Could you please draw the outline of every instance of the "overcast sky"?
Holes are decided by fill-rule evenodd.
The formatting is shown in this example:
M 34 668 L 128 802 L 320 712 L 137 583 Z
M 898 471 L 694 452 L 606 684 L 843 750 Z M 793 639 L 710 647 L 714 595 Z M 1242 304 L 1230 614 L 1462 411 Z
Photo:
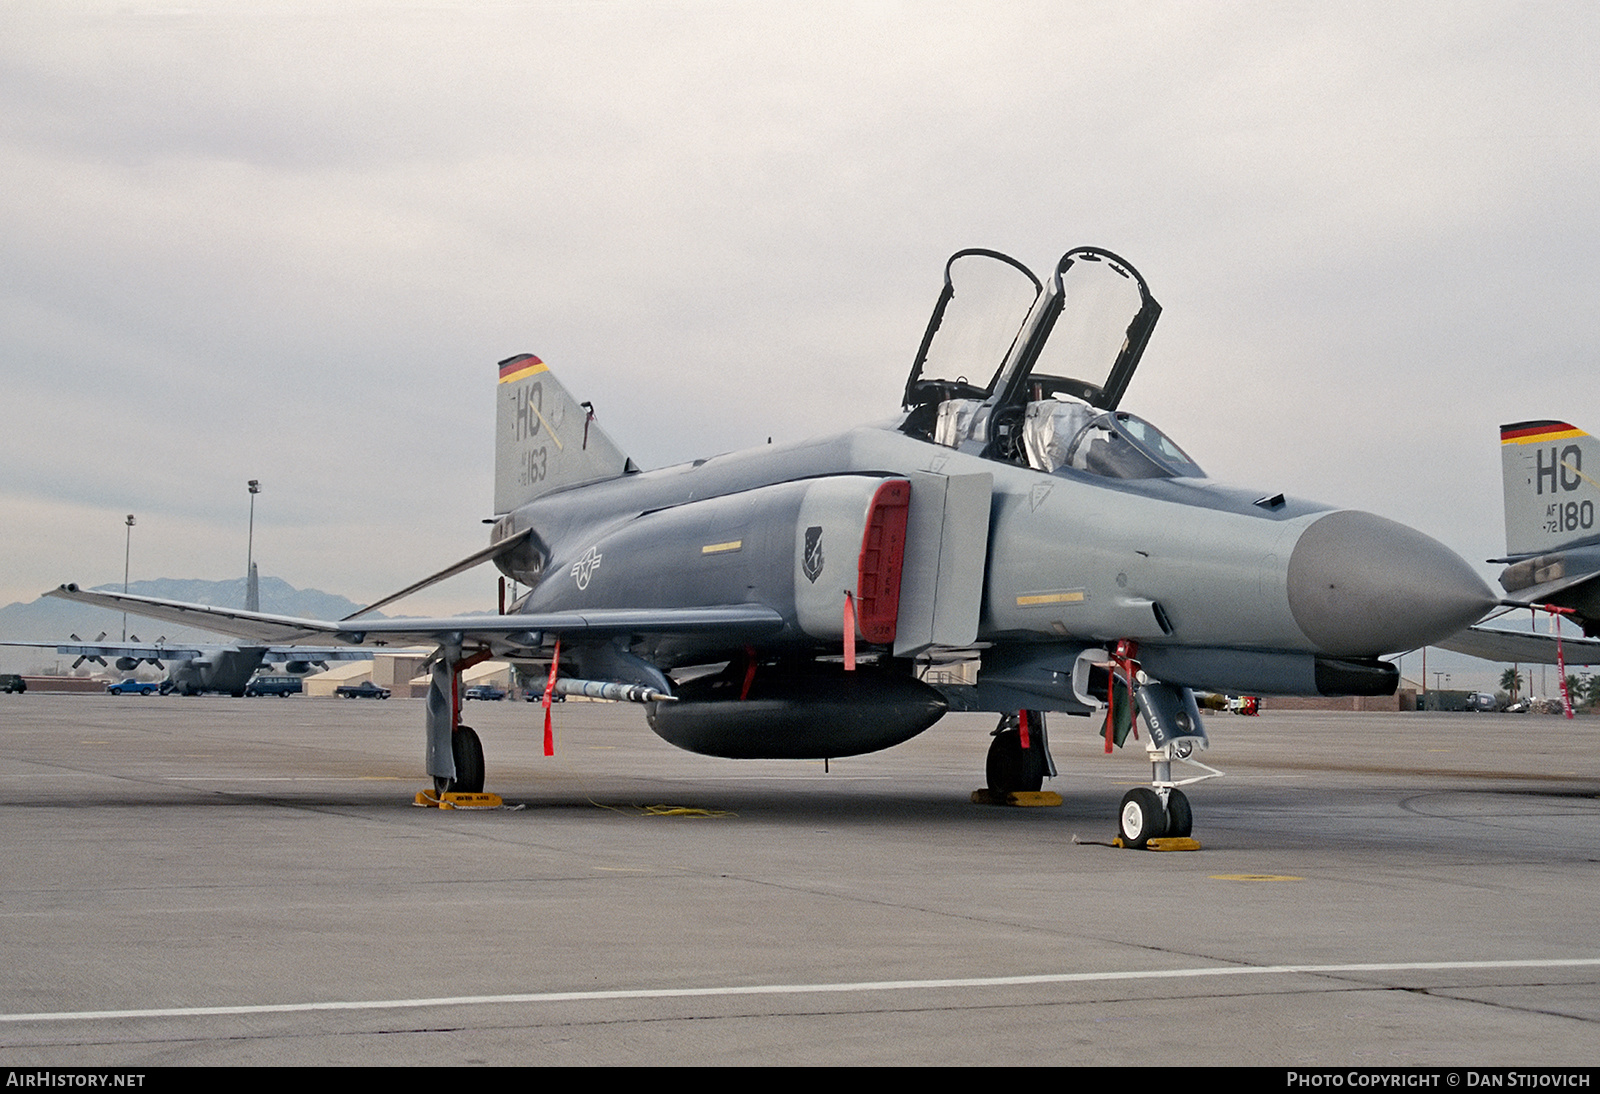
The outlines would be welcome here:
M 248 478 L 259 479 L 254 552 L 264 572 L 367 602 L 480 547 L 490 509 L 495 361 L 523 350 L 540 355 L 643 467 L 838 429 L 893 412 L 951 251 L 993 246 L 1044 272 L 1070 246 L 1093 243 L 1124 255 L 1144 273 L 1166 310 L 1123 406 L 1158 422 L 1216 478 L 1368 510 L 1413 524 L 1476 562 L 1503 552 L 1497 425 L 1545 416 L 1600 430 L 1593 392 L 1600 218 L 1600 7 L 1586 4 L 797 4 L 678 2 L 9 3 L 0 9 L 0 600 L 29 600 L 60 581 L 121 581 L 126 513 L 134 513 L 132 577 L 232 577 L 245 570 Z M 492 607 L 494 571 L 479 571 L 405 605 L 429 613 Z

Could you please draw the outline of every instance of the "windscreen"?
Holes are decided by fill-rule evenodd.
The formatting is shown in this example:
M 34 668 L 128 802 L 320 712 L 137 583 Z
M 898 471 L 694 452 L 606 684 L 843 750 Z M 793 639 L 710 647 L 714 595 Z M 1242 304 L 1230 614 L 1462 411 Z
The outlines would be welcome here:
M 1101 414 L 1082 428 L 1067 449 L 1064 466 L 1109 478 L 1132 479 L 1184 477 L 1203 478 L 1205 473 L 1179 446 L 1153 425 L 1130 414 L 1121 412 L 1114 414 Z

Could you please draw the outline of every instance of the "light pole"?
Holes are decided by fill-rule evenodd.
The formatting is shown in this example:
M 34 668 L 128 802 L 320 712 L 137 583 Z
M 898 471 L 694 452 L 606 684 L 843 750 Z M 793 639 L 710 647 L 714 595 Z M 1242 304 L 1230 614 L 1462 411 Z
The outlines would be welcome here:
M 126 527 L 125 540 L 125 559 L 124 594 L 128 593 L 129 575 L 129 564 L 131 556 L 131 530 L 136 522 L 134 514 L 129 513 L 126 517 L 125 522 Z M 122 625 L 122 641 L 127 642 L 126 612 L 124 611 Z
M 250 500 L 249 530 L 247 544 L 247 561 L 245 606 L 246 610 L 259 611 L 258 593 L 253 581 L 253 518 L 255 497 L 260 491 L 260 482 L 252 478 L 247 484 Z

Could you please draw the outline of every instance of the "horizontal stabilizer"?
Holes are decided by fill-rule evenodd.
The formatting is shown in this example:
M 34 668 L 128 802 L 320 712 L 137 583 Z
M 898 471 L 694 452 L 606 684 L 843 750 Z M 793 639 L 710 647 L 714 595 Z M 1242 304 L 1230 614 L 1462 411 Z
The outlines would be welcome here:
M 452 565 L 379 600 L 345 617 L 343 621 L 349 621 L 378 610 L 426 588 L 471 569 L 483 563 L 497 558 L 518 546 L 531 535 L 531 528 L 523 530 L 500 540 Z
M 1557 664 L 1557 642 L 1553 635 L 1524 632 L 1513 632 L 1474 625 L 1438 643 L 1437 647 L 1495 662 L 1531 664 Z M 1562 657 L 1567 666 L 1600 664 L 1600 640 L 1564 636 L 1561 642 Z

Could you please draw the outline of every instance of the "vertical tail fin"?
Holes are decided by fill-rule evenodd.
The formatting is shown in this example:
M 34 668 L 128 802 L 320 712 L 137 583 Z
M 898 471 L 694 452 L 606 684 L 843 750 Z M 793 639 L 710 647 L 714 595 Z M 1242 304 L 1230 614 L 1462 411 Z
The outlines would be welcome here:
M 1600 494 L 1600 441 L 1568 423 L 1552 420 L 1537 420 L 1502 425 L 1501 431 L 1506 547 L 1509 556 L 1539 554 L 1600 535 L 1595 513 Z
M 494 508 L 501 515 L 549 492 L 621 475 L 637 469 L 600 428 L 589 405 L 578 403 L 550 372 L 547 365 L 534 355 L 522 354 L 500 362 L 497 390 L 497 428 Z

